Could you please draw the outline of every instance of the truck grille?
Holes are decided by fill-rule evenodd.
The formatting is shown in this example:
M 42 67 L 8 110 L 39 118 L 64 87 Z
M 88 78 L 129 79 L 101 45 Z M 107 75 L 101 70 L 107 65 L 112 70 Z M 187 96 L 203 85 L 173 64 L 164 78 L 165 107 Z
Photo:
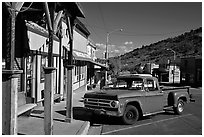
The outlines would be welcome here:
M 85 107 L 93 108 L 97 108 L 101 109 L 101 108 L 109 110 L 111 109 L 115 109 L 117 108 L 112 108 L 111 106 L 111 102 L 114 100 L 99 99 L 91 98 L 84 98 L 84 103 Z

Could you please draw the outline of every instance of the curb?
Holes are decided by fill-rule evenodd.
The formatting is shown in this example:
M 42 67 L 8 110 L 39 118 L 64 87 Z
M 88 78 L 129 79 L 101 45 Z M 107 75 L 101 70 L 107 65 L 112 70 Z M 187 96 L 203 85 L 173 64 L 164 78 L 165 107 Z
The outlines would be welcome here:
M 89 121 L 85 121 L 81 127 L 76 134 L 77 135 L 87 135 L 90 127 L 90 122 Z
M 102 131 L 102 125 L 95 125 L 89 129 L 88 135 L 101 135 Z

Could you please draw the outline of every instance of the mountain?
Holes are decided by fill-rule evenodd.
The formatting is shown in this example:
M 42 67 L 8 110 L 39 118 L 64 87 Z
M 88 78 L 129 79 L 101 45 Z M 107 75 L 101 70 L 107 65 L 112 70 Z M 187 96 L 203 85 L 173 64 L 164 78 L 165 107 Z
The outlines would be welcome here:
M 180 35 L 173 38 L 170 38 L 163 40 L 157 42 L 146 46 L 142 46 L 141 48 L 134 49 L 134 50 L 123 55 L 116 57 L 109 58 L 109 64 L 111 72 L 130 71 L 130 72 L 137 71 L 138 73 L 140 66 L 141 66 L 147 63 L 154 63 L 159 64 L 166 63 L 168 59 L 169 60 L 173 60 L 173 55 L 174 57 L 173 51 L 177 52 L 176 53 L 176 58 L 178 59 L 183 57 L 192 56 L 202 56 L 202 27 L 199 28 L 191 31 Z M 168 49 L 172 49 L 174 51 L 166 50 Z

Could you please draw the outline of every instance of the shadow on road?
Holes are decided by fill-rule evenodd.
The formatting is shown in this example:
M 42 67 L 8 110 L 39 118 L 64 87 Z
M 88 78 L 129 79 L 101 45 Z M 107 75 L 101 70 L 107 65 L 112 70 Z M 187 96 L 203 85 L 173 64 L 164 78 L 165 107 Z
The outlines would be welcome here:
M 92 125 L 93 124 L 97 124 L 114 125 L 124 125 L 124 123 L 122 121 L 119 117 L 115 117 L 103 115 L 99 115 L 93 114 L 95 113 L 91 110 L 81 107 L 74 107 L 73 110 L 73 118 L 77 120 L 88 121 L 90 121 Z M 141 118 L 140 121 L 146 120 L 148 119 L 152 119 L 150 118 L 156 115 L 151 115 L 153 116 L 146 116 Z M 168 112 L 161 113 L 160 115 L 175 115 L 170 111 L 166 111 Z
M 93 123 L 96 124 L 102 124 L 115 125 L 119 125 L 123 124 L 119 118 L 115 117 L 108 116 L 102 115 L 97 115 L 92 112 L 94 111 L 81 107 L 74 107 L 73 110 L 73 118 L 77 120 L 90 121 L 92 125 Z

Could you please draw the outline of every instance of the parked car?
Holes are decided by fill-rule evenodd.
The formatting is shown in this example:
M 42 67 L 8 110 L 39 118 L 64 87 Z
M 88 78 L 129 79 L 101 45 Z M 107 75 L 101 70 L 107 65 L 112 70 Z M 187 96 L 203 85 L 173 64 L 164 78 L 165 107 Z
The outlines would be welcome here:
M 137 120 L 143 116 L 145 116 L 163 112 L 167 109 L 172 109 L 175 113 L 179 115 L 183 113 L 185 104 L 191 102 L 189 101 L 193 101 L 191 93 L 190 95 L 189 87 L 184 87 L 174 88 L 176 87 L 168 88 L 160 88 L 157 78 L 153 77 L 150 75 L 129 74 L 127 75 L 122 75 L 117 77 L 117 81 L 112 85 L 110 85 L 99 91 L 91 92 L 85 94 L 83 98 L 84 106 L 87 109 L 91 109 L 94 113 L 99 114 L 114 116 L 121 117 L 125 124 L 134 124 Z

